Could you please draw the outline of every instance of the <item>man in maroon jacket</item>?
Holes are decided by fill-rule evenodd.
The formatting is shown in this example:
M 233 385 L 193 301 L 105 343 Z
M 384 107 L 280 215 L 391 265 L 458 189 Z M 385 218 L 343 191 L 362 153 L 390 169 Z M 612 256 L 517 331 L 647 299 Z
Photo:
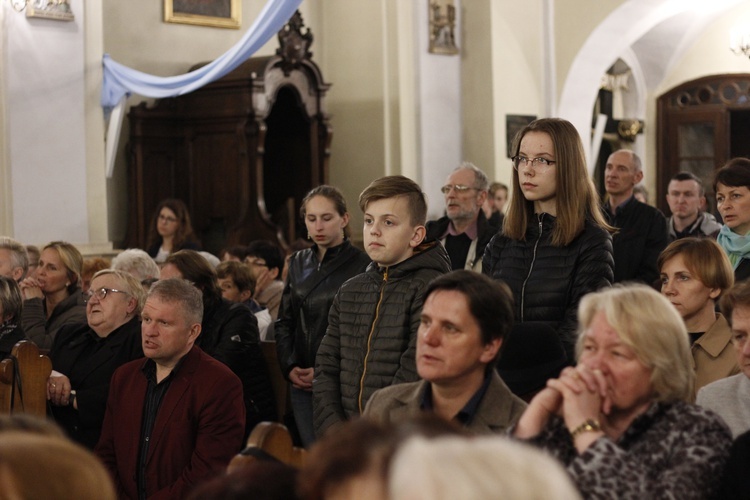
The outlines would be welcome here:
M 95 451 L 110 471 L 120 497 L 136 499 L 181 498 L 197 483 L 224 468 L 241 447 L 244 432 L 245 416 L 241 381 L 226 367 L 193 345 L 200 332 L 202 315 L 202 298 L 200 292 L 184 280 L 172 279 L 158 282 L 152 287 L 142 313 L 142 344 L 146 360 L 137 360 L 123 365 L 113 375 L 101 437 Z

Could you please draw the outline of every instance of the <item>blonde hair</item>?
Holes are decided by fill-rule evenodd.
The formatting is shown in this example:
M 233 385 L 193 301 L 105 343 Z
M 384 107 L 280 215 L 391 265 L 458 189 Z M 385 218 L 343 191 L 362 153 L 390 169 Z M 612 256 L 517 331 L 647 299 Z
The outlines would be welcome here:
M 437 500 L 502 498 L 506 500 L 546 500 L 552 498 L 560 500 L 580 500 L 581 497 L 561 464 L 549 455 L 528 445 L 499 436 L 477 438 L 451 437 L 428 438 L 414 437 L 405 442 L 396 453 L 390 468 L 388 486 L 390 500 Z
M 81 274 L 83 263 L 83 258 L 79 250 L 73 245 L 67 242 L 61 241 L 54 241 L 46 245 L 43 250 L 52 249 L 56 251 L 66 269 L 68 278 L 70 282 L 68 289 L 68 293 L 73 293 L 76 289 L 80 287 Z
M 638 360 L 652 370 L 651 381 L 654 400 L 667 402 L 676 401 L 691 401 L 693 397 L 694 375 L 689 337 L 681 316 L 665 297 L 648 286 L 631 284 L 629 285 L 616 285 L 611 288 L 584 296 L 579 305 L 578 318 L 580 331 L 576 348 L 577 356 L 580 357 L 585 339 L 585 332 L 597 313 L 604 312 L 607 321 L 618 334 L 622 342 L 633 350 Z
M 102 463 L 89 451 L 65 438 L 18 431 L 0 432 L 0 475 L 3 485 L 2 498 L 42 498 L 50 500 L 61 500 L 73 498 L 80 500 L 115 500 L 116 496 L 112 482 Z

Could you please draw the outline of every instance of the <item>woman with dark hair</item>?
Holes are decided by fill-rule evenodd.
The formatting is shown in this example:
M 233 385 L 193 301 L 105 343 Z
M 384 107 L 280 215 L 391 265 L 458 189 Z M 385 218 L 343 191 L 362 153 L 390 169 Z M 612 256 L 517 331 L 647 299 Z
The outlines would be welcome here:
M 234 303 L 222 297 L 216 272 L 198 252 L 191 250 L 181 250 L 168 256 L 160 274 L 160 279 L 180 278 L 188 281 L 203 293 L 203 315 L 201 332 L 195 343 L 205 352 L 230 368 L 242 380 L 247 417 L 246 434 L 260 421 L 275 420 L 276 416 L 274 398 L 268 370 L 261 349 L 257 321 L 251 310 L 242 303 Z
M 290 257 L 287 283 L 283 293 L 279 315 L 274 327 L 277 351 L 281 368 L 291 385 L 291 399 L 295 420 L 304 445 L 308 446 L 315 438 L 312 408 L 312 385 L 316 354 L 328 326 L 328 312 L 341 284 L 353 276 L 364 272 L 370 261 L 369 257 L 351 244 L 346 235 L 349 219 L 345 198 L 337 188 L 323 184 L 311 190 L 302 201 L 300 212 L 306 226 L 309 238 L 315 243 L 313 247 L 296 252 Z
M 184 202 L 178 199 L 165 199 L 159 203 L 154 213 L 150 226 L 147 248 L 148 254 L 158 263 L 164 262 L 171 253 L 184 249 L 199 250 L 201 246 L 194 235 L 190 217 L 187 207 Z
M 11 352 L 15 344 L 20 341 L 26 339 L 24 332 L 20 325 L 23 305 L 23 301 L 19 285 L 11 278 L 0 275 L 0 360 L 6 358 Z
M 45 246 L 41 253 L 37 270 L 34 277 L 27 277 L 20 284 L 22 294 L 24 298 L 24 306 L 22 314 L 22 325 L 27 337 L 41 349 L 50 349 L 57 332 L 63 325 L 86 323 L 86 308 L 81 291 L 80 286 L 83 257 L 75 246 L 67 242 L 55 241 Z
M 717 208 L 723 219 L 724 225 L 717 236 L 717 241 L 727 254 L 733 267 L 736 282 L 742 281 L 750 277 L 750 159 L 744 158 L 733 158 L 716 172 L 713 185 L 716 194 Z
M 732 345 L 732 333 L 726 318 L 721 314 L 716 312 L 716 304 L 723 292 L 730 289 L 734 282 L 732 268 L 726 255 L 719 245 L 710 238 L 698 238 L 691 237 L 675 240 L 659 255 L 657 262 L 661 279 L 661 292 L 670 302 L 682 317 L 690 337 L 693 362 L 696 377 L 695 392 L 711 382 L 739 373 L 735 352 Z
M 483 260 L 483 272 L 490 277 L 506 282 L 514 294 L 516 323 L 534 321 L 547 322 L 560 336 L 570 364 L 575 360 L 573 355 L 577 325 L 576 312 L 580 299 L 588 293 L 612 285 L 614 263 L 610 227 L 605 221 L 599 207 L 599 198 L 588 174 L 583 147 L 578 133 L 571 123 L 561 119 L 538 119 L 521 129 L 514 142 L 512 195 L 501 232 L 492 239 L 486 248 Z

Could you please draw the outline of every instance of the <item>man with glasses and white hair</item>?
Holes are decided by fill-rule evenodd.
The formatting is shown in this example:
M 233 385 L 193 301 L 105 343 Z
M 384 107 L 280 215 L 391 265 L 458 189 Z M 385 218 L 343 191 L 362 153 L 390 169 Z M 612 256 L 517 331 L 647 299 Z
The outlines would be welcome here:
M 484 172 L 471 163 L 465 161 L 449 175 L 446 183 L 441 189 L 445 197 L 446 215 L 436 220 L 426 222 L 426 241 L 439 240 L 445 247 L 451 260 L 452 270 L 464 269 L 481 272 L 482 258 L 486 245 L 499 230 L 501 226 L 490 223 L 483 212 L 482 207 L 488 195 L 489 180 Z

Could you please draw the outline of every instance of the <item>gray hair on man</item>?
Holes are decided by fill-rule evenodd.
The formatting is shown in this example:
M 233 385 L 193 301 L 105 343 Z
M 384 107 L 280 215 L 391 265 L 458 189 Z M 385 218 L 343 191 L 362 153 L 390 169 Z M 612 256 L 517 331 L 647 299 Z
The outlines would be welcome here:
M 201 324 L 203 316 L 203 298 L 201 292 L 187 280 L 176 278 L 156 281 L 151 287 L 147 296 L 147 301 L 152 298 L 160 301 L 179 305 L 186 319 L 188 324 Z
M 471 170 L 474 174 L 474 187 L 481 191 L 487 191 L 490 186 L 490 181 L 486 174 L 478 167 L 472 163 L 468 161 L 463 161 L 460 165 L 453 169 L 453 172 L 457 172 L 460 170 Z
M 14 239 L 6 236 L 0 236 L 0 249 L 4 249 L 9 250 L 11 258 L 11 263 L 13 268 L 21 268 L 23 271 L 22 279 L 28 273 L 29 262 L 28 255 L 25 247 L 21 243 Z

